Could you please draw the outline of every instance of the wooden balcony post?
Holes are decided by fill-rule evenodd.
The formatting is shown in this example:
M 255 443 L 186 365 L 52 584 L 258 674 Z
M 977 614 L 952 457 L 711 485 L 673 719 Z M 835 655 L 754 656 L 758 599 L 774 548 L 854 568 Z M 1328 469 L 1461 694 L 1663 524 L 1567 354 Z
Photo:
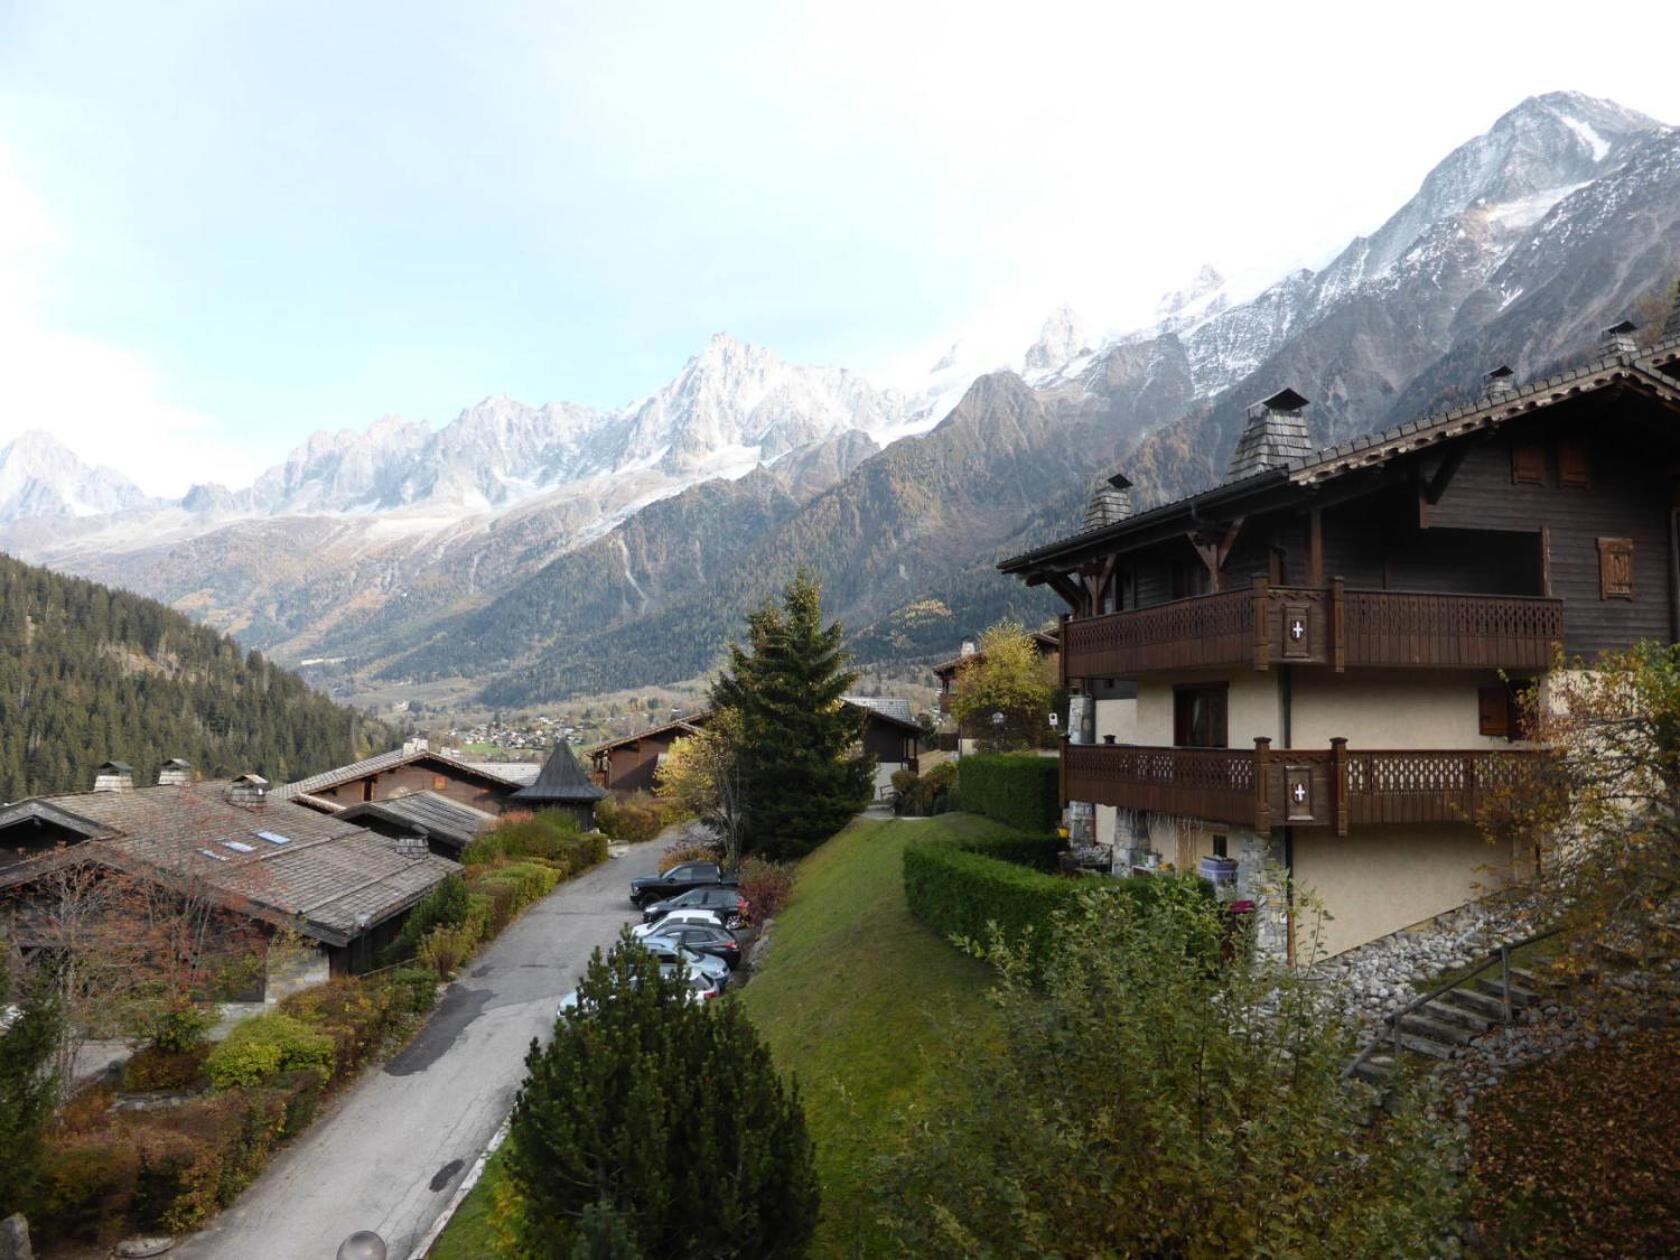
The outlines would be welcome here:
M 1348 832 L 1347 773 L 1348 769 L 1347 738 L 1334 736 L 1330 741 L 1332 754 L 1330 779 L 1331 817 L 1335 833 L 1339 837 L 1346 836 Z
M 1059 618 L 1058 675 L 1060 689 L 1065 692 L 1068 688 L 1070 643 L 1069 636 L 1071 613 L 1061 613 Z
M 1255 671 L 1266 671 L 1269 666 L 1270 628 L 1268 582 L 1265 576 L 1254 577 L 1252 588 L 1252 611 L 1254 636 L 1253 663 Z
M 1058 791 L 1060 807 L 1064 814 L 1064 824 L 1066 821 L 1065 812 L 1069 803 L 1068 786 L 1068 757 L 1071 744 L 1071 734 L 1063 733 L 1058 761 Z
M 1330 586 L 1329 628 L 1331 659 L 1334 671 L 1339 673 L 1345 671 L 1346 655 L 1344 609 L 1344 580 L 1339 576 L 1332 579 Z
M 1270 776 L 1270 737 L 1254 737 L 1255 816 L 1254 825 L 1258 837 L 1269 836 L 1272 827 L 1269 798 Z
M 1308 517 L 1307 560 L 1307 584 L 1313 587 L 1321 587 L 1324 581 L 1323 560 L 1323 545 L 1321 508 L 1315 507 L 1310 510 Z

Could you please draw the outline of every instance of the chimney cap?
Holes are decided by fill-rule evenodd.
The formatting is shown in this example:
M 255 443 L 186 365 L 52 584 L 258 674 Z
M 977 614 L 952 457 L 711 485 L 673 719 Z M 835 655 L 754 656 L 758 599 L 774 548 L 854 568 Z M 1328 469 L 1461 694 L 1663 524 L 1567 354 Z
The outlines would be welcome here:
M 118 760 L 109 760 L 96 767 L 96 772 L 111 771 L 120 774 L 132 774 L 132 766 L 128 763 Z
M 265 789 L 269 786 L 269 780 L 253 772 L 246 772 L 235 777 L 232 781 L 235 784 Z
M 1106 478 L 1107 484 L 1118 490 L 1130 489 L 1134 483 L 1120 471 L 1116 471 Z
M 181 769 L 188 770 L 192 769 L 192 763 L 184 758 L 169 758 L 162 766 L 167 769 Z
M 1630 320 L 1624 319 L 1623 320 L 1605 329 L 1602 335 L 1606 338 L 1624 336 L 1638 330 L 1638 325 Z
M 1301 409 L 1310 404 L 1310 400 L 1291 388 L 1285 388 L 1260 401 L 1259 406 L 1271 411 L 1293 412 Z
M 1484 378 L 1490 382 L 1501 382 L 1516 375 L 1513 369 L 1508 365 L 1501 365 L 1484 374 Z

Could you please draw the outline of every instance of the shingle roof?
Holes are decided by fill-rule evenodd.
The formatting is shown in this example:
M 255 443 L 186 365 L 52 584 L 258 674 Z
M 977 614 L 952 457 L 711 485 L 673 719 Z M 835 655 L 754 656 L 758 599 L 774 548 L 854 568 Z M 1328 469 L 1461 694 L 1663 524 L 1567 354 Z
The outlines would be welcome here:
M 1550 405 L 1620 383 L 1632 383 L 1680 406 L 1680 382 L 1661 373 L 1654 365 L 1658 359 L 1671 358 L 1679 343 L 1669 338 L 1641 355 L 1614 354 L 1514 389 L 1497 397 L 1400 424 L 1373 434 L 1362 435 L 1293 460 L 1285 467 L 1269 469 L 1156 507 L 1114 525 L 1080 531 L 1000 562 L 998 568 L 1008 573 L 1048 559 L 1065 549 L 1120 539 L 1181 515 L 1219 504 L 1243 502 L 1248 496 L 1292 485 L 1308 487 L 1355 470 L 1380 465 L 1389 460 L 1484 428 L 1495 427 Z
M 542 762 L 475 762 L 465 763 L 475 770 L 522 785 L 528 785 L 535 781 L 541 769 Z
M 843 702 L 869 711 L 881 717 L 904 726 L 920 729 L 915 722 L 909 699 L 890 697 L 844 696 Z
M 379 801 L 358 803 L 342 809 L 337 816 L 348 823 L 371 817 L 464 847 L 478 835 L 496 824 L 498 816 L 431 791 L 425 791 Z
M 227 800 L 227 781 L 37 798 L 0 810 L 0 829 L 42 815 L 76 820 L 90 839 L 44 857 L 23 861 L 0 872 L 0 888 L 23 884 L 60 862 L 91 860 L 170 883 L 198 885 L 224 904 L 332 944 L 345 944 L 370 926 L 401 912 L 459 866 L 445 858 L 400 853 L 394 843 L 341 818 L 272 798 L 256 806 L 239 806 Z
M 677 732 L 684 735 L 696 734 L 710 717 L 710 710 L 699 710 L 684 717 L 641 729 L 626 735 L 589 746 L 584 751 L 590 756 L 610 749 L 669 732 Z
M 509 787 L 520 787 L 520 781 L 492 768 L 489 763 L 468 763 L 435 750 L 399 748 L 289 783 L 273 789 L 271 798 L 284 799 L 335 787 L 354 780 L 416 762 L 429 761 L 460 772 L 491 780 Z
M 547 802 L 591 802 L 605 798 L 607 792 L 588 780 L 572 751 L 568 740 L 562 739 L 554 747 L 533 784 L 522 788 L 511 796 L 514 801 L 536 804 Z

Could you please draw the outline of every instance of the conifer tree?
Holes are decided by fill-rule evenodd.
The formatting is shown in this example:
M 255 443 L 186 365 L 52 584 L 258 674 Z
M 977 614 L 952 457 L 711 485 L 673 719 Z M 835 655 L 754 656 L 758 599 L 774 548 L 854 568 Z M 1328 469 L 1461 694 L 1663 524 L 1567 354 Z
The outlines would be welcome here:
M 0 1011 L 11 1011 L 0 1035 L 0 1152 L 0 1218 L 30 1207 L 28 1200 L 40 1159 L 43 1128 L 51 1116 L 57 1096 L 57 1079 L 51 1068 L 60 1039 L 60 1012 L 49 985 L 38 980 L 19 996 L 15 1010 L 8 1007 L 12 980 L 4 961 L 0 958 Z
M 802 856 L 838 830 L 870 800 L 873 771 L 871 760 L 859 747 L 864 715 L 840 703 L 858 676 L 848 669 L 840 622 L 823 625 L 820 585 L 803 571 L 786 589 L 779 604 L 771 599 L 749 617 L 747 644 L 731 644 L 729 668 L 713 687 L 712 706 L 738 714 L 738 762 L 744 808 L 743 851 L 778 860 Z
M 664 976 L 655 958 L 624 938 L 606 958 L 596 950 L 578 990 L 578 1005 L 561 1018 L 548 1048 L 533 1045 L 527 1057 L 529 1076 L 514 1109 L 508 1142 L 509 1195 L 501 1196 L 499 1232 L 516 1240 L 519 1254 L 564 1260 L 581 1255 L 623 1255 L 625 1248 L 611 1249 L 612 1218 L 623 1225 L 638 1254 L 647 1257 L 796 1257 L 805 1254 L 817 1217 L 818 1195 L 812 1151 L 796 1089 L 780 1078 L 755 1030 L 735 1002 L 694 1004 L 682 979 Z

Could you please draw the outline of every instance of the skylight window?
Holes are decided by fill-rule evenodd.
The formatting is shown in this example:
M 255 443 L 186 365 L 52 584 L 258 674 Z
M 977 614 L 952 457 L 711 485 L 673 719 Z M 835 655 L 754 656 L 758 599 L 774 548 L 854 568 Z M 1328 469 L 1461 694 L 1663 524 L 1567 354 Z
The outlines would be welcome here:
M 235 840 L 225 840 L 221 842 L 225 847 L 240 853 L 249 853 L 254 852 L 254 846 L 247 843 Z
M 217 861 L 226 862 L 230 860 L 225 854 L 219 853 L 207 848 L 202 848 L 198 850 L 202 855 Z
M 273 845 L 281 846 L 291 843 L 290 838 L 275 832 L 267 831 L 260 831 L 255 834 L 265 841 Z

